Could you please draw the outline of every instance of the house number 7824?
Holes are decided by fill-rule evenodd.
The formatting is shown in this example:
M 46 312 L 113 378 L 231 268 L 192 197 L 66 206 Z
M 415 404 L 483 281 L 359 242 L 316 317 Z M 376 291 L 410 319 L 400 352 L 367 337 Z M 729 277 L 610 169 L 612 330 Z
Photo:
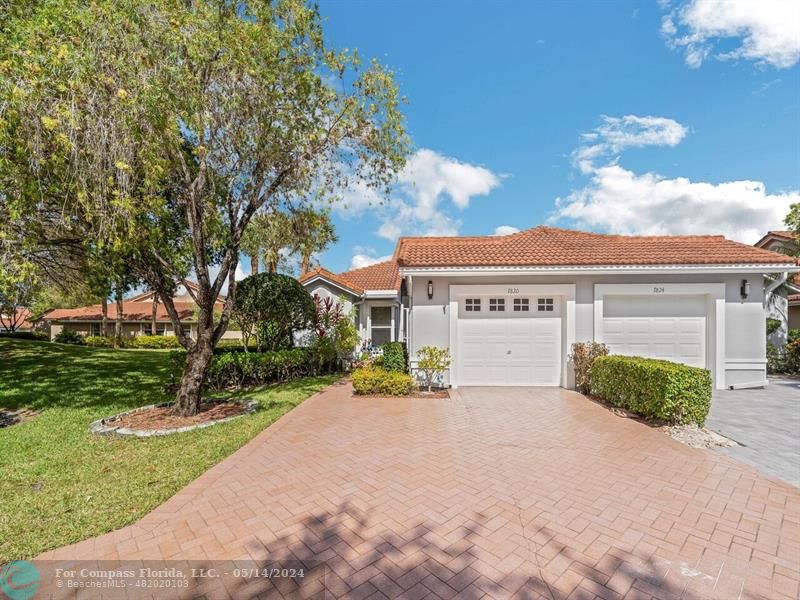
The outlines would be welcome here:
M 653 288 L 653 293 L 663 293 L 665 292 L 665 288 L 662 286 L 657 286 Z

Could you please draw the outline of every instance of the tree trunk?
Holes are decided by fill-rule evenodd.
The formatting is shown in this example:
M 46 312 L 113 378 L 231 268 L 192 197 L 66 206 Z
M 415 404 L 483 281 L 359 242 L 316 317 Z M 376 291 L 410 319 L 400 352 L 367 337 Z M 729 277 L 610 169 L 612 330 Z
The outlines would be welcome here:
M 122 344 L 122 333 L 123 313 L 124 307 L 122 286 L 118 284 L 116 290 L 115 301 L 116 299 L 116 315 L 115 324 L 114 347 L 115 349 L 119 349 Z
M 268 270 L 269 273 L 273 274 L 277 272 L 277 261 L 274 261 L 270 259 L 269 261 Z
M 102 300 L 102 310 L 101 333 L 102 336 L 108 336 L 108 295 L 106 294 Z
M 309 272 L 310 262 L 310 255 L 306 255 L 304 254 L 301 258 L 301 275 L 305 274 L 305 273 Z
M 259 271 L 259 258 L 257 254 L 255 254 L 250 256 L 251 271 L 251 275 L 256 275 Z
M 202 388 L 206 373 L 213 358 L 212 331 L 207 329 L 202 335 L 198 327 L 198 334 L 194 347 L 188 352 L 179 390 L 176 395 L 175 406 L 175 414 L 182 416 L 192 416 L 198 413 L 201 400 Z
M 153 296 L 152 308 L 151 319 L 151 335 L 157 335 L 157 320 L 158 298 L 158 294 L 154 293 Z

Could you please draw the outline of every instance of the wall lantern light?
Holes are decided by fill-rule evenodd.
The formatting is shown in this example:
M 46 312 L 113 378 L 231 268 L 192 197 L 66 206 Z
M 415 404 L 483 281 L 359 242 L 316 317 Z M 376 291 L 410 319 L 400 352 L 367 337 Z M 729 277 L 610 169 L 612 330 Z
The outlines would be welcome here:
M 427 296 L 430 301 L 433 297 L 433 284 L 432 280 L 429 280 L 427 284 Z
M 741 282 L 740 291 L 740 295 L 743 300 L 748 298 L 750 294 L 750 283 L 744 278 Z

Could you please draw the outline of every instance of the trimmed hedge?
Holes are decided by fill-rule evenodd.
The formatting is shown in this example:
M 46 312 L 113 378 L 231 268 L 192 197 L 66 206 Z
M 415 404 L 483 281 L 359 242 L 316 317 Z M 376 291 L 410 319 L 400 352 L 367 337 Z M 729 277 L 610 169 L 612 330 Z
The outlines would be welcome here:
M 173 336 L 144 335 L 140 335 L 132 338 L 127 341 L 126 346 L 131 348 L 144 349 L 170 349 L 181 348 L 180 343 L 177 337 Z
M 596 357 L 592 365 L 592 393 L 614 406 L 620 407 L 642 416 L 676 424 L 696 423 L 702 427 L 709 411 L 712 393 L 711 373 L 707 370 L 662 360 L 617 355 Z
M 356 394 L 362 395 L 367 394 L 371 394 L 391 396 L 397 396 L 408 395 L 413 388 L 413 378 L 409 375 L 395 371 L 391 371 L 381 368 L 372 367 L 370 368 L 359 368 L 354 371 L 352 377 L 352 383 Z
M 101 348 L 113 348 L 114 344 L 114 338 L 110 336 L 86 336 L 84 339 L 85 344 L 90 347 Z
M 45 341 L 49 341 L 49 336 L 46 332 L 36 331 L 20 331 L 8 332 L 0 330 L 0 339 L 15 339 L 22 340 Z
M 321 370 L 315 352 L 305 348 L 269 352 L 225 352 L 214 355 L 204 384 L 212 390 L 237 389 L 244 387 L 264 385 L 311 375 L 315 375 L 331 371 Z M 171 383 L 176 386 L 180 381 L 186 358 L 186 352 L 181 350 L 170 352 L 171 372 Z
M 382 365 L 385 370 L 406 373 L 408 372 L 408 357 L 405 345 L 401 342 L 389 342 L 381 346 L 382 350 Z

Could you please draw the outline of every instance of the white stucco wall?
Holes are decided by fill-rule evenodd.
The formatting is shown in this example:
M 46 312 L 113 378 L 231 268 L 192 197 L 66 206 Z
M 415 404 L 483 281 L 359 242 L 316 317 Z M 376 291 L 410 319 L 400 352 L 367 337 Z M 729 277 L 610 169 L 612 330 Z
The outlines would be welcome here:
M 594 340 L 594 298 L 595 284 L 634 284 L 721 283 L 725 285 L 724 355 L 723 360 L 726 386 L 765 380 L 765 312 L 762 304 L 763 294 L 762 276 L 754 274 L 738 274 L 714 276 L 700 274 L 688 275 L 609 275 L 564 277 L 548 276 L 487 276 L 441 277 L 414 276 L 410 301 L 412 307 L 409 354 L 413 367 L 418 348 L 427 345 L 450 347 L 449 285 L 457 284 L 576 284 L 575 323 L 575 341 Z M 740 298 L 741 279 L 747 279 L 750 284 L 750 295 L 745 301 Z M 427 280 L 433 281 L 433 299 L 427 297 Z M 712 353 L 707 364 L 711 367 L 716 359 Z M 715 325 L 709 318 L 709 327 L 713 335 Z

